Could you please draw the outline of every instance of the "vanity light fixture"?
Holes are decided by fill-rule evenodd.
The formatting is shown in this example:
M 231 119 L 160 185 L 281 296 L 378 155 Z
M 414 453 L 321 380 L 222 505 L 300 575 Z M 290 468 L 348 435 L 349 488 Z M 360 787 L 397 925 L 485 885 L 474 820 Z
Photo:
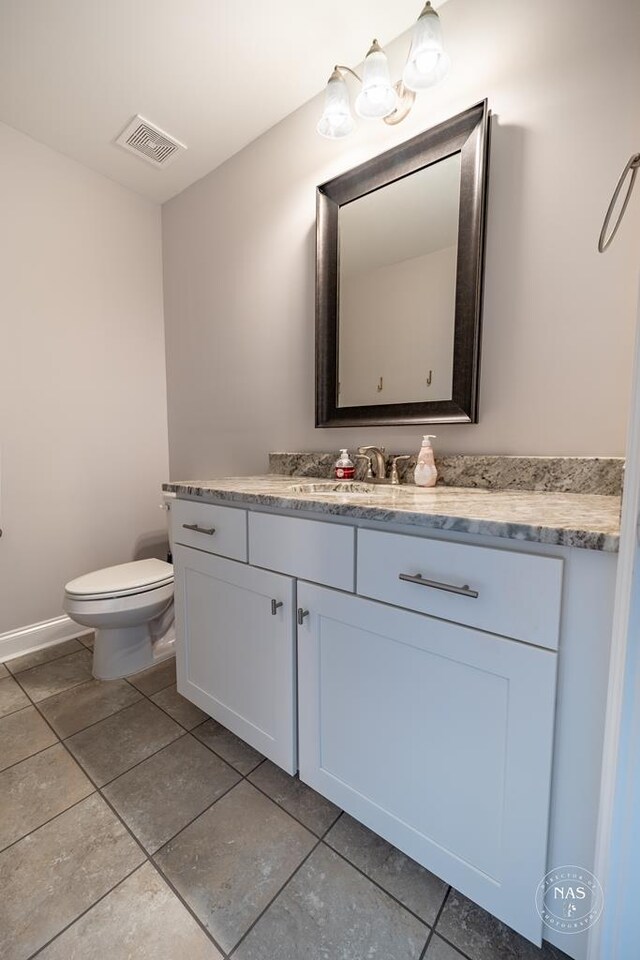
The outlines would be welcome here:
M 356 111 L 361 118 L 385 118 L 397 110 L 398 96 L 391 82 L 387 57 L 375 38 L 365 58 L 362 82 L 362 89 L 357 98 L 355 104 Z
M 392 84 L 386 55 L 376 39 L 374 40 L 365 58 L 362 78 L 352 69 L 343 65 L 336 65 L 326 87 L 324 111 L 317 127 L 318 134 L 331 139 L 338 139 L 348 135 L 355 128 L 345 76 L 351 75 L 363 86 L 355 101 L 356 113 L 363 118 L 379 118 L 390 124 L 397 124 L 407 116 L 413 105 L 416 91 L 428 88 L 443 79 L 449 69 L 450 61 L 444 49 L 440 18 L 428 0 L 413 28 L 410 50 L 401 80 Z

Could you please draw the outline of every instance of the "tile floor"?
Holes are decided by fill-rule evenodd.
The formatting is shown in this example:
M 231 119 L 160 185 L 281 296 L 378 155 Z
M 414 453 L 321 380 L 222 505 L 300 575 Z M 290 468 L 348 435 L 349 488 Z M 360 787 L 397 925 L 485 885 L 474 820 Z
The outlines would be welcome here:
M 374 960 L 558 960 L 564 955 L 550 947 L 538 950 L 300 782 L 280 770 L 176 692 L 174 661 L 166 661 L 127 680 L 100 682 L 91 678 L 91 635 L 0 664 L 0 956 L 6 960 L 103 960 L 221 960 Z

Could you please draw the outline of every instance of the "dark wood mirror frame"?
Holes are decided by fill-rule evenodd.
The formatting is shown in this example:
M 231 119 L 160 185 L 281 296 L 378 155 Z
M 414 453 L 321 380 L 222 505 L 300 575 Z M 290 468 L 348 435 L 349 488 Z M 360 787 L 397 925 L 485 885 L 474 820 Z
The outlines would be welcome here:
M 485 217 L 489 143 L 489 110 L 485 101 L 317 188 L 316 355 L 316 427 L 395 425 L 418 423 L 476 423 L 478 419 L 478 400 Z M 452 400 L 446 400 L 346 407 L 338 407 L 339 253 L 338 223 L 341 206 L 459 152 L 461 156 L 461 174 L 457 260 Z

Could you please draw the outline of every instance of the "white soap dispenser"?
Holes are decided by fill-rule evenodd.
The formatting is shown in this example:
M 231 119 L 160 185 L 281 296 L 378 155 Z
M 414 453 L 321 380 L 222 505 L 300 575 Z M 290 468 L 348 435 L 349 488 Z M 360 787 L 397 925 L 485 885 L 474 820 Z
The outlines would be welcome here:
M 424 435 L 420 451 L 418 455 L 414 476 L 415 485 L 423 487 L 435 487 L 437 480 L 437 472 L 431 440 L 436 438 L 435 435 Z

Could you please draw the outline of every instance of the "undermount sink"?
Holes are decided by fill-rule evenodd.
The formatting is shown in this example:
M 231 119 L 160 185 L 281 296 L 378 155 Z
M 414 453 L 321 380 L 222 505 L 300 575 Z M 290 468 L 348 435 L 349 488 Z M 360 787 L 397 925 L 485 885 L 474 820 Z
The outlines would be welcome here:
M 288 487 L 288 490 L 293 493 L 311 494 L 315 493 L 330 494 L 328 493 L 349 494 L 359 493 L 369 495 L 376 489 L 374 485 L 356 481 L 324 481 L 320 482 L 314 482 L 293 484 Z
M 376 484 L 357 481 L 327 481 L 322 481 L 292 484 L 288 488 L 288 492 L 308 495 L 315 494 L 330 495 L 328 494 L 372 496 L 388 496 L 392 494 L 406 494 L 415 492 L 418 487 L 394 485 L 387 483 Z

